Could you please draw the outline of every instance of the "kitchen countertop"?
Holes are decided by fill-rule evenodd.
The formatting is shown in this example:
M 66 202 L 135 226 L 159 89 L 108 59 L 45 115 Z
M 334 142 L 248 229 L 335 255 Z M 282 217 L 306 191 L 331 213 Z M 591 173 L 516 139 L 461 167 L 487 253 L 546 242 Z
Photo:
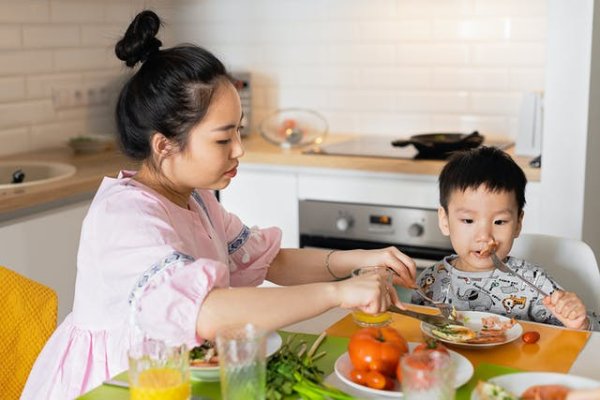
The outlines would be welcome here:
M 268 142 L 257 133 L 244 139 L 246 153 L 240 161 L 241 163 L 266 164 L 301 167 L 326 168 L 388 173 L 416 174 L 438 176 L 445 164 L 443 160 L 422 160 L 362 157 L 314 154 L 305 154 L 301 153 L 307 148 L 283 149 Z M 533 157 L 514 156 L 514 146 L 507 150 L 524 171 L 529 181 L 540 181 L 540 168 L 531 168 L 528 163 Z M 328 135 L 324 144 L 329 144 L 364 137 L 356 135 Z
M 0 221 L 14 218 L 19 216 L 69 203 L 84 198 L 91 199 L 104 176 L 114 176 L 122 169 L 136 169 L 135 164 L 117 151 L 113 150 L 92 154 L 74 154 L 69 147 L 48 149 L 3 157 L 0 161 L 17 160 L 50 161 L 72 164 L 78 169 L 74 176 L 54 182 L 7 191 L 0 191 Z M 283 149 L 266 141 L 256 132 L 244 138 L 245 154 L 239 162 L 243 163 L 276 166 L 353 170 L 368 172 L 430 175 L 437 176 L 444 165 L 444 161 L 398 159 L 306 154 L 301 153 L 305 149 Z M 528 167 L 529 157 L 514 157 L 524 170 L 529 181 L 540 181 L 540 170 Z M 356 135 L 329 135 L 326 140 L 327 144 L 360 137 Z

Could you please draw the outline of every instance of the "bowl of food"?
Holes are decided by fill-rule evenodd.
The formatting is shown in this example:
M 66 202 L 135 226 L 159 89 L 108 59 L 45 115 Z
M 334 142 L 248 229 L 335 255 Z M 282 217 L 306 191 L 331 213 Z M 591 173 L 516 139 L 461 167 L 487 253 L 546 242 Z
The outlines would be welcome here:
M 93 135 L 81 135 L 73 137 L 68 140 L 68 145 L 73 149 L 75 153 L 87 154 L 92 153 L 96 153 L 108 150 L 112 148 L 114 144 L 114 140 L 112 137 L 103 135 Z
M 299 147 L 317 143 L 323 140 L 328 130 L 328 124 L 324 117 L 315 111 L 307 109 L 297 108 L 290 108 L 288 109 L 280 109 L 269 115 L 260 123 L 260 131 L 262 136 L 270 142 L 285 148 Z

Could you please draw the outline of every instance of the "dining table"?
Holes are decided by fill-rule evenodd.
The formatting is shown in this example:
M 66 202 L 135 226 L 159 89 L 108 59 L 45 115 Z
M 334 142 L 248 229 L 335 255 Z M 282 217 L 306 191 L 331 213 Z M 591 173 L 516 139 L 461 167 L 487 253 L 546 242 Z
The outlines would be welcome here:
M 534 344 L 523 342 L 520 338 L 498 346 L 481 348 L 469 348 L 449 346 L 449 348 L 467 358 L 475 369 L 471 378 L 456 390 L 456 400 L 470 400 L 472 391 L 479 381 L 483 381 L 502 375 L 520 372 L 557 372 L 596 380 L 600 383 L 600 332 L 592 332 L 573 330 L 561 327 L 526 321 L 518 321 L 522 326 L 524 332 L 535 331 L 541 335 L 539 341 Z M 325 383 L 340 389 L 347 393 L 360 399 L 374 399 L 382 397 L 346 383 L 334 372 L 334 364 L 347 350 L 350 336 L 362 327 L 355 324 L 348 310 L 336 308 L 328 311 L 316 317 L 285 327 L 278 331 L 284 340 L 295 340 L 304 341 L 310 346 L 323 331 L 327 334 L 318 349 L 325 352 L 325 356 L 317 360 L 316 364 L 324 373 Z M 424 342 L 425 336 L 420 321 L 403 315 L 393 314 L 390 325 L 398 330 L 408 342 Z M 119 400 L 130 398 L 128 388 L 111 385 L 105 383 L 80 396 L 81 400 L 112 399 Z M 219 382 L 204 382 L 191 379 L 193 399 L 200 400 L 217 400 L 221 399 Z M 409 309 L 436 315 L 437 309 L 428 307 L 409 305 Z M 113 382 L 127 382 L 127 370 L 112 378 Z

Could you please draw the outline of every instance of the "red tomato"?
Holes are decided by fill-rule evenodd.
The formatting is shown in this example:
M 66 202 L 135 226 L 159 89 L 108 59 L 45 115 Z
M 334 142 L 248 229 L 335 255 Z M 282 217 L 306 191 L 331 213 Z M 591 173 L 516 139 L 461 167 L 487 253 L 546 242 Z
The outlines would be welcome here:
M 448 349 L 440 342 L 434 339 L 427 339 L 426 342 L 421 343 L 417 345 L 413 351 L 413 353 L 416 353 L 422 351 L 438 351 L 449 355 Z
M 362 370 L 353 369 L 350 374 L 350 379 L 354 382 L 362 385 L 366 385 L 366 375 L 368 371 Z
M 522 334 L 522 341 L 528 344 L 533 344 L 537 342 L 540 338 L 540 334 L 536 331 L 529 331 Z
M 386 382 L 387 380 L 385 376 L 380 372 L 376 371 L 369 371 L 366 375 L 366 383 L 368 387 L 375 389 L 383 390 L 386 386 Z
M 396 330 L 390 327 L 382 327 L 380 328 L 364 328 L 356 332 L 350 339 L 348 350 L 351 361 L 355 369 L 373 371 L 377 371 L 389 376 L 393 376 L 401 356 L 408 352 L 408 345 L 406 339 Z

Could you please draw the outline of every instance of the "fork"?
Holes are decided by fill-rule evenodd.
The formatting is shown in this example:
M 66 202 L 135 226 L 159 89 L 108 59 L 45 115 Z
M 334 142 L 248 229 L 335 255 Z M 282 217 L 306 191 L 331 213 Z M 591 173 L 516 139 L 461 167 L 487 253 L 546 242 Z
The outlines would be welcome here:
M 441 314 L 442 315 L 447 318 L 451 315 L 453 307 L 449 304 L 443 302 L 437 301 L 434 300 L 425 294 L 420 287 L 418 287 L 414 289 L 417 294 L 418 294 L 423 298 L 431 303 L 436 307 L 437 307 Z
M 499 259 L 494 250 L 490 255 L 495 268 L 503 272 L 508 273 L 515 276 L 520 279 L 520 280 L 545 297 L 549 295 L 544 291 L 526 279 L 522 276 L 511 269 L 503 262 Z

